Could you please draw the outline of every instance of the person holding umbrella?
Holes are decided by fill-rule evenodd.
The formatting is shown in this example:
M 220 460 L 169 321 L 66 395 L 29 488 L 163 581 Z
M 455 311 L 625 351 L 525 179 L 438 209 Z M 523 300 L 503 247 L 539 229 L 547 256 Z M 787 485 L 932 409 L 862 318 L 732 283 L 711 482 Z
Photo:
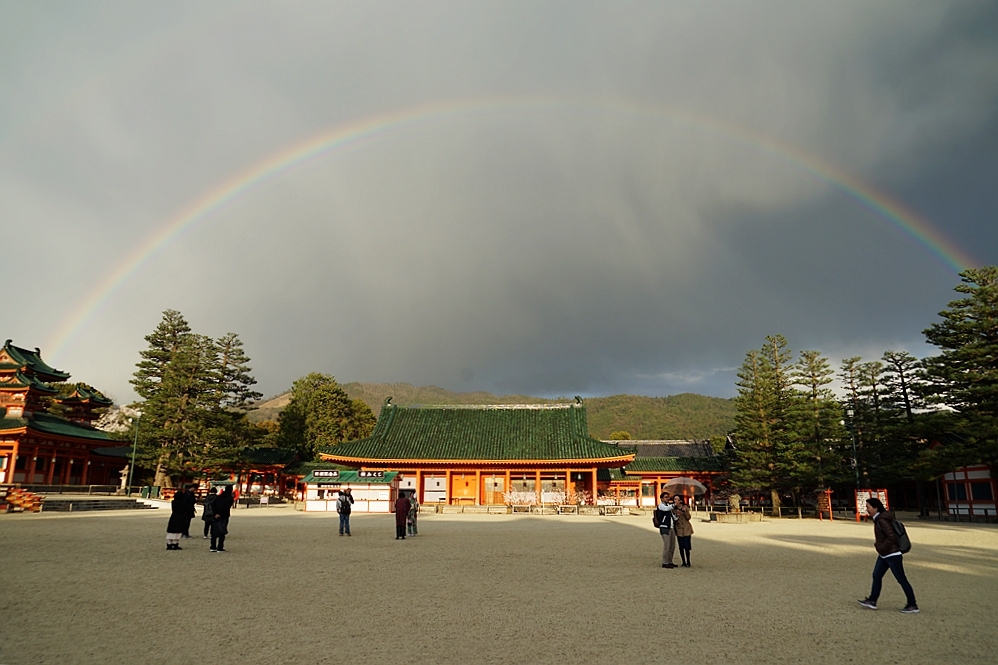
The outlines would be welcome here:
M 690 561 L 691 537 L 694 531 L 691 522 L 691 512 L 683 497 L 679 494 L 673 495 L 674 512 L 674 529 L 683 567 L 691 567 Z

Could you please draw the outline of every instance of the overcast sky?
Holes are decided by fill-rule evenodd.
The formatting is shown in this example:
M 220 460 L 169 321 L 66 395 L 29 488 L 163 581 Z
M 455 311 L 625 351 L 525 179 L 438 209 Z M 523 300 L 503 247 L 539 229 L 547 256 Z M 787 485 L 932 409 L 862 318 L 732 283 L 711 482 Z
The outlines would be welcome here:
M 0 1 L 0 224 L 5 249 L 3 335 L 124 402 L 134 399 L 127 381 L 163 309 L 179 309 L 198 333 L 242 336 L 262 392 L 275 395 L 310 370 L 332 373 L 341 381 L 407 382 L 451 389 L 554 396 L 696 392 L 731 397 L 738 364 L 771 333 L 785 334 L 794 350 L 817 349 L 833 357 L 879 357 L 887 348 L 929 353 L 921 332 L 952 297 L 958 276 L 932 251 L 845 195 L 812 169 L 850 178 L 907 207 L 978 265 L 998 262 L 998 4 L 966 2 L 381 2 L 81 3 Z M 326 152 L 235 197 L 140 265 L 72 335 L 73 313 L 159 230 L 230 179 L 305 141 L 381 114 L 405 115 L 427 105 L 447 110 Z

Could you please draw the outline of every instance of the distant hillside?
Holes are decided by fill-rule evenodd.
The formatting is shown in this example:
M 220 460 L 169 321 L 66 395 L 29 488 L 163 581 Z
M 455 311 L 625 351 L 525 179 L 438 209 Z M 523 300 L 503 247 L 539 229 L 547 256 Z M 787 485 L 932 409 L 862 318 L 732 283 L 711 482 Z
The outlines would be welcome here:
M 726 434 L 733 428 L 736 409 L 733 400 L 699 395 L 691 392 L 665 397 L 651 397 L 628 395 L 618 395 L 602 398 L 592 398 L 586 400 L 589 429 L 593 437 L 606 440 L 611 432 L 622 430 L 630 432 L 632 439 L 672 439 L 705 438 Z
M 611 432 L 622 430 L 629 432 L 634 439 L 668 439 L 701 438 L 725 434 L 733 428 L 735 411 L 734 400 L 685 393 L 667 397 L 649 397 L 626 395 L 585 399 L 591 436 L 601 439 L 608 439 Z M 351 398 L 363 400 L 378 415 L 386 397 L 391 396 L 396 404 L 543 404 L 565 401 L 520 395 L 495 395 L 485 392 L 456 393 L 434 386 L 418 387 L 405 383 L 386 384 L 353 382 L 341 385 Z M 247 415 L 251 421 L 275 420 L 290 399 L 289 392 L 261 403 Z

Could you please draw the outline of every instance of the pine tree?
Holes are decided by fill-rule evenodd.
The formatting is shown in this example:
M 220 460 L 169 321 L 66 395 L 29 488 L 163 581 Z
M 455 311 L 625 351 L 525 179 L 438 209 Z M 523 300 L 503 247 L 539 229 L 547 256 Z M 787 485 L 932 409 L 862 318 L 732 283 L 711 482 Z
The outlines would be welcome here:
M 163 312 L 163 318 L 154 331 L 145 337 L 150 347 L 139 353 L 142 359 L 137 365 L 138 369 L 130 382 L 135 388 L 136 393 L 145 400 L 154 396 L 159 389 L 168 367 L 183 343 L 185 338 L 191 331 L 190 326 L 179 311 L 168 309 Z
M 181 313 L 168 309 L 156 330 L 145 338 L 150 347 L 143 351 L 132 382 L 143 401 L 135 406 L 141 410 L 140 442 L 146 452 L 144 460 L 156 466 L 155 485 L 169 485 L 171 474 L 185 474 L 236 464 L 243 448 L 260 444 L 265 435 L 264 431 L 251 426 L 238 409 L 261 396 L 250 388 L 256 382 L 250 373 L 249 360 L 237 335 L 230 333 L 217 340 L 193 332 Z
M 918 387 L 922 384 L 918 374 L 921 364 L 919 360 L 906 351 L 897 352 L 889 349 L 883 355 L 883 361 L 885 366 L 884 379 L 886 386 L 891 397 L 891 407 L 895 409 L 903 409 L 906 421 L 910 424 L 914 423 L 914 409 L 924 407 L 924 402 L 920 399 Z
M 737 441 L 733 470 L 733 479 L 738 486 L 748 488 L 757 487 L 770 491 L 774 513 L 780 514 L 780 488 L 794 488 L 803 455 L 802 444 L 796 431 L 798 424 L 796 413 L 799 398 L 793 387 L 792 370 L 792 354 L 783 335 L 767 336 L 763 349 L 748 352 L 739 374 L 735 436 Z
M 983 462 L 998 465 L 998 266 L 987 266 L 960 272 L 961 283 L 954 289 L 966 297 L 953 301 L 939 314 L 942 319 L 924 331 L 927 340 L 941 350 L 940 355 L 924 359 L 926 384 L 922 391 L 931 403 L 946 405 L 958 414 L 955 425 L 967 443 L 953 450 L 954 461 L 966 464 Z
M 805 446 L 809 467 L 802 479 L 806 485 L 815 485 L 822 488 L 841 479 L 843 458 L 842 453 L 843 442 L 848 436 L 842 425 L 842 409 L 829 386 L 833 382 L 834 374 L 827 359 L 816 351 L 802 351 L 794 371 L 795 384 L 801 388 L 800 407 L 801 426 L 800 434 Z
M 250 388 L 257 383 L 250 373 L 249 358 L 244 352 L 243 345 L 237 334 L 231 332 L 215 341 L 217 357 L 217 382 L 216 386 L 218 405 L 224 408 L 239 409 L 245 409 L 250 402 L 261 398 L 262 394 Z
M 866 466 L 863 461 L 864 441 L 864 432 L 863 427 L 865 405 L 861 396 L 861 372 L 860 367 L 862 358 L 858 357 L 843 359 L 840 369 L 839 378 L 842 383 L 846 393 L 843 402 L 843 406 L 846 412 L 846 424 L 856 448 L 856 454 L 852 461 L 852 465 L 862 479 L 864 485 L 869 487 L 869 476 Z

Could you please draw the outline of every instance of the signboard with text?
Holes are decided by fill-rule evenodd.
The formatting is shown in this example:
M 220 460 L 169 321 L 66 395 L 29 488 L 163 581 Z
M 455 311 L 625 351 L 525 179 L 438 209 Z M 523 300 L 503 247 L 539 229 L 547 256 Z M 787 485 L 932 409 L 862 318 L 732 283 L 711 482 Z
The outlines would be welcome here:
M 339 478 L 339 470 L 327 470 L 314 470 L 312 474 L 315 478 Z
M 385 471 L 381 470 L 375 471 L 366 470 L 362 470 L 358 472 L 358 478 L 385 478 Z
M 867 499 L 874 498 L 879 498 L 887 510 L 889 506 L 886 489 L 857 489 L 855 492 L 856 501 L 855 505 L 856 509 L 856 518 L 859 522 L 862 517 L 867 517 L 866 503 Z

